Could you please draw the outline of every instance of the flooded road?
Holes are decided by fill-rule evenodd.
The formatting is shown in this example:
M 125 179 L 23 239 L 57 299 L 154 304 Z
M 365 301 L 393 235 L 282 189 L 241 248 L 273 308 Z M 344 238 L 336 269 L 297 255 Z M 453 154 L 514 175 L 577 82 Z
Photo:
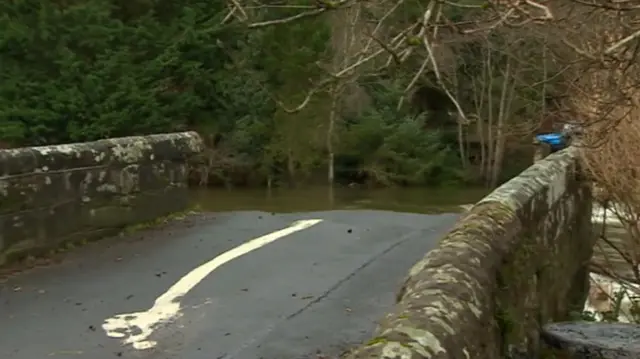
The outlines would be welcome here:
M 431 214 L 460 212 L 460 205 L 475 203 L 489 192 L 483 188 L 397 188 L 374 189 L 346 188 L 308 187 L 297 189 L 275 189 L 270 191 L 265 189 L 194 189 L 191 194 L 193 204 L 203 211 L 222 212 L 229 211 L 256 210 L 279 213 L 337 210 L 361 210 L 365 209 L 412 213 Z
M 0 290 L 0 359 L 68 358 L 110 359 L 115 357 L 153 359 L 296 359 L 337 358 L 346 349 L 368 338 L 383 315 L 394 305 L 396 293 L 411 266 L 432 249 L 459 218 L 460 204 L 476 202 L 484 193 L 479 191 L 421 190 L 373 190 L 343 189 L 330 192 L 325 188 L 269 191 L 261 190 L 198 190 L 192 192 L 192 201 L 203 211 L 158 227 L 97 242 L 72 252 L 59 263 L 7 277 Z

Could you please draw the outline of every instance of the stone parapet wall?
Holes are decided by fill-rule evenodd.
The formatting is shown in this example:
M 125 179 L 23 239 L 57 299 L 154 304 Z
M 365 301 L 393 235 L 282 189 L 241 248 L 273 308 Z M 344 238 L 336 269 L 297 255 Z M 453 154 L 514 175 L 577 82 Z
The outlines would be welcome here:
M 459 359 L 538 358 L 540 354 L 540 330 L 545 323 L 568 319 L 572 310 L 581 311 L 588 288 L 588 265 L 594 241 L 591 225 L 591 188 L 581 176 L 575 148 L 569 148 L 540 160 L 521 174 L 497 189 L 474 206 L 442 240 L 438 248 L 434 249 L 412 268 L 399 294 L 396 307 L 381 323 L 372 339 L 346 356 L 351 359 L 413 359 L 424 358 Z
M 14 256 L 34 250 L 54 247 L 65 241 L 76 240 L 88 240 L 114 233 L 129 225 L 154 219 L 187 208 L 187 161 L 203 150 L 202 140 L 195 132 L 185 132 L 109 139 L 85 143 L 0 150 L 0 264 Z

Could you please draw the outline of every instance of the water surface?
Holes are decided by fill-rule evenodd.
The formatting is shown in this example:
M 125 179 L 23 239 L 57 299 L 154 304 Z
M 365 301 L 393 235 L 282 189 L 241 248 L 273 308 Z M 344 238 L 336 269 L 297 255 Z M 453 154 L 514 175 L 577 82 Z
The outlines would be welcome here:
M 241 189 L 201 188 L 192 190 L 192 202 L 202 210 L 215 212 L 224 211 L 255 210 L 283 213 L 331 210 L 362 209 L 386 210 L 400 212 L 423 213 L 427 214 L 461 212 L 460 205 L 475 203 L 489 192 L 483 188 L 395 188 L 375 189 L 311 187 L 295 189 Z

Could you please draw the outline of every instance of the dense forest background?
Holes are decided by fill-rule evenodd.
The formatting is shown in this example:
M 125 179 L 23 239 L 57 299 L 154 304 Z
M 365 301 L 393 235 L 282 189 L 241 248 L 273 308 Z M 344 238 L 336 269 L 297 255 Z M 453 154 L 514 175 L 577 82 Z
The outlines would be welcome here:
M 201 182 L 235 185 L 293 185 L 311 182 L 382 185 L 496 185 L 530 164 L 532 134 L 549 130 L 565 71 L 546 45 L 554 34 L 522 28 L 478 33 L 460 30 L 466 24 L 489 20 L 485 3 L 470 0 L 451 6 L 415 0 L 396 2 L 356 1 L 285 1 L 247 2 L 241 7 L 235 2 L 188 0 L 15 0 L 0 4 L 0 146 L 5 147 L 40 145 L 93 140 L 111 137 L 196 129 L 207 141 L 206 165 L 198 170 Z

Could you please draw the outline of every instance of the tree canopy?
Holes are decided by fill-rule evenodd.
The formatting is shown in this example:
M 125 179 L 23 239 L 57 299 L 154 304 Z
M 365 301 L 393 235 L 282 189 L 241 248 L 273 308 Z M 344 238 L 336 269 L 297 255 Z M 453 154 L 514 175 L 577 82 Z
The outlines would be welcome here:
M 17 0 L 0 4 L 0 143 L 2 147 L 54 144 L 122 136 L 186 130 L 198 130 L 208 143 L 203 179 L 233 184 L 297 183 L 321 179 L 329 167 L 329 181 L 396 185 L 482 183 L 493 186 L 531 162 L 526 144 L 546 120 L 554 98 L 568 81 L 554 46 L 546 44 L 552 33 L 519 30 L 472 32 L 460 28 L 471 22 L 497 27 L 484 4 L 469 0 L 450 6 L 435 1 L 361 2 L 345 0 L 334 1 L 260 2 L 232 1 L 227 3 L 195 0 L 57 0 L 53 1 Z

